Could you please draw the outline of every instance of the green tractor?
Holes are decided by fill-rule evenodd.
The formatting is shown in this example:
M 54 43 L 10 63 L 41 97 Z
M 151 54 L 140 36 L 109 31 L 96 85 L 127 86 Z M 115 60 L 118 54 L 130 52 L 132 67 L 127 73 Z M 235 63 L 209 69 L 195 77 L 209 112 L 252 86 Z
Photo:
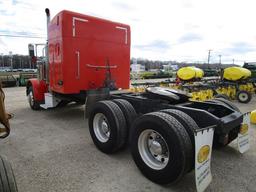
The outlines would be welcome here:
M 245 62 L 243 66 L 245 68 L 249 69 L 251 72 L 251 78 L 255 84 L 256 82 L 256 62 Z

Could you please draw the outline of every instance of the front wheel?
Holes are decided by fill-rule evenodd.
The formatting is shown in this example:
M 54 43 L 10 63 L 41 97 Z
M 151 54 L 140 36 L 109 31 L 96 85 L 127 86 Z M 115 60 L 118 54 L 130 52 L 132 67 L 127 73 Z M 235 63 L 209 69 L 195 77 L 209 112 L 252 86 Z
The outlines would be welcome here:
M 39 110 L 40 108 L 40 104 L 39 102 L 35 100 L 34 94 L 32 86 L 28 88 L 28 92 L 27 96 L 29 104 L 31 108 L 31 109 L 35 110 Z

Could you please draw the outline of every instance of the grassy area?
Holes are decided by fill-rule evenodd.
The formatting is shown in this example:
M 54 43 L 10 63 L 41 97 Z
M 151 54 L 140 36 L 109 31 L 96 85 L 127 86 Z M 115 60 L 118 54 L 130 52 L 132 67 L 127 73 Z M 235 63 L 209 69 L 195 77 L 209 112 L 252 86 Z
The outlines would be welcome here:
M 156 72 L 144 71 L 146 72 L 141 72 L 137 74 L 135 73 L 131 73 L 131 77 L 133 78 L 144 79 L 150 79 L 165 78 L 169 78 L 173 77 L 173 73 L 172 71 L 168 72 L 164 72 L 160 71 L 161 72 Z

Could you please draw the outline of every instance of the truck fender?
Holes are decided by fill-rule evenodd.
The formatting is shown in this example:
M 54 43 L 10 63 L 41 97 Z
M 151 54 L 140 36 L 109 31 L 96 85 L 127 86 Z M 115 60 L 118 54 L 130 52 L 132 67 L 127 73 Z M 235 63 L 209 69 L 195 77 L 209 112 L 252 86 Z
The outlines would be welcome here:
M 44 93 L 48 92 L 47 85 L 45 81 L 36 79 L 36 78 L 32 79 L 29 79 L 26 86 L 26 95 L 30 94 L 29 93 L 29 88 L 32 87 L 34 96 L 34 99 L 39 102 L 45 101 L 44 100 Z

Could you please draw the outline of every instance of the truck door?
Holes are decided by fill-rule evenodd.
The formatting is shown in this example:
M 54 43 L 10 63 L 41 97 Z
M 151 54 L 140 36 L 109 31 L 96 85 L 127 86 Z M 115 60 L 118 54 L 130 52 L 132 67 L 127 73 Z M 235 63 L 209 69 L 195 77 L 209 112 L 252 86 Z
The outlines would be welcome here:
M 56 91 L 60 90 L 62 87 L 63 80 L 62 67 L 61 51 L 61 47 L 59 42 L 55 42 L 49 46 L 50 49 L 49 54 L 50 72 L 50 84 L 52 89 Z

